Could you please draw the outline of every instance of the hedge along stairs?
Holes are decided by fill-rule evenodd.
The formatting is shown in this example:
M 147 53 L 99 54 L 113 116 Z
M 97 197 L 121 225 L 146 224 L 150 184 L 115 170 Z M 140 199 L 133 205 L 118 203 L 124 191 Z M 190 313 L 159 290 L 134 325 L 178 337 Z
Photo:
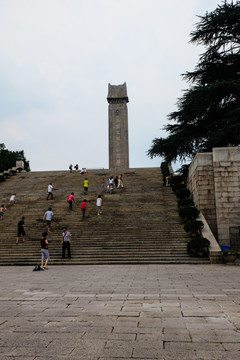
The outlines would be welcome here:
M 52 223 L 52 229 L 48 236 L 51 260 L 49 264 L 145 264 L 192 263 L 190 264 L 209 263 L 208 259 L 191 258 L 187 253 L 187 244 L 190 238 L 183 228 L 183 223 L 178 214 L 177 199 L 171 188 L 162 186 L 162 176 L 159 168 L 146 168 L 142 169 L 130 169 L 124 172 L 124 188 L 115 190 L 113 194 L 109 194 L 106 189 L 109 177 L 119 175 L 108 170 L 90 170 L 86 175 L 89 181 L 89 192 L 85 196 L 83 192 L 83 181 L 86 176 L 79 173 L 66 171 L 21 173 L 11 177 L 5 182 L 0 184 L 1 204 L 7 204 L 12 193 L 16 193 L 16 203 L 12 206 L 7 208 L 3 218 L 0 222 L 0 265 L 35 265 L 40 263 L 40 246 L 39 242 L 42 232 L 46 230 L 46 224 L 42 219 L 46 210 L 51 207 L 55 217 Z M 61 240 L 62 228 L 66 224 L 72 235 L 72 259 L 61 259 Z M 21 241 L 16 246 L 17 224 L 22 216 L 25 216 L 25 224 L 26 236 L 24 245 Z M 81 201 L 87 198 L 88 208 L 86 215 L 90 217 L 81 221 L 82 216 L 80 207 Z M 103 196 L 102 215 L 97 216 L 96 199 L 99 194 Z M 53 191 L 54 199 L 46 201 L 47 187 L 50 181 L 56 189 Z M 71 212 L 67 203 L 67 196 L 73 191 L 76 199 Z M 101 186 L 103 177 L 105 181 L 105 188 L 103 192 Z

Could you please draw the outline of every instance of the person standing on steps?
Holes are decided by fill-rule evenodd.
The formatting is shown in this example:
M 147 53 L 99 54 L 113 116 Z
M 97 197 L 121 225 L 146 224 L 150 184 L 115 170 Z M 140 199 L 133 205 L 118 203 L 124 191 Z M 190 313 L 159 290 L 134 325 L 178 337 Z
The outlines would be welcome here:
M 123 175 L 122 174 L 118 176 L 118 184 L 117 188 L 121 188 L 119 187 L 123 188 Z
M 113 176 L 112 175 L 109 179 L 109 185 L 112 184 L 113 184 L 114 180 Z
M 85 217 L 85 213 L 87 208 L 87 200 L 85 199 L 81 204 L 82 217 L 82 221 Z
M 47 238 L 48 234 L 47 232 L 43 232 L 42 234 L 42 238 L 40 239 L 41 251 L 41 268 L 44 269 L 48 269 L 48 262 L 50 259 L 50 257 L 48 249 L 48 242 Z M 44 263 L 45 260 L 45 265 Z
M 48 194 L 46 200 L 50 199 L 49 198 L 50 196 L 52 201 L 53 197 L 53 193 L 52 192 L 54 188 L 52 184 L 51 182 L 48 186 Z
M 68 228 L 66 227 L 63 228 L 62 239 L 62 258 L 65 258 L 65 251 L 67 247 L 68 255 L 69 260 L 71 257 L 71 241 L 72 237 L 70 232 L 66 229 Z
M 71 211 L 72 210 L 72 206 L 74 201 L 74 193 L 73 192 L 68 196 L 68 200 L 67 201 L 69 205 L 69 210 Z
M 102 203 L 102 199 L 101 195 L 98 195 L 98 197 L 96 201 L 97 211 L 98 209 L 98 215 L 101 215 L 102 214 L 101 209 Z
M 112 183 L 110 184 L 109 185 L 109 194 L 113 194 L 114 188 L 113 187 L 113 183 Z
M 44 218 L 42 219 L 47 221 L 47 226 L 48 232 L 50 232 L 51 226 L 51 222 L 54 218 L 54 217 L 51 207 L 45 212 L 45 213 L 43 217 Z
M 117 175 L 114 179 L 115 186 L 117 189 L 118 185 L 118 177 Z
M 104 191 L 105 183 L 105 179 L 103 178 L 102 177 L 101 186 L 102 191 Z
M 84 181 L 84 194 L 87 195 L 88 194 L 88 190 L 89 182 L 87 178 L 87 176 Z
M 19 239 L 22 235 L 22 240 L 23 244 L 25 241 L 25 237 L 24 222 L 25 218 L 24 215 L 18 223 L 18 229 L 16 243 L 17 246 L 19 242 Z
M 3 203 L 0 207 L 0 220 L 2 220 L 4 213 L 6 209 Z

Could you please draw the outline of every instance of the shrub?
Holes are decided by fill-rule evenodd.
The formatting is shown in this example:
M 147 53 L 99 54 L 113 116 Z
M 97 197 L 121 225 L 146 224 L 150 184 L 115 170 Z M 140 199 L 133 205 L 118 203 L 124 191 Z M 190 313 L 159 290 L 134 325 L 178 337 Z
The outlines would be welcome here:
M 184 199 L 189 198 L 191 194 L 189 190 L 187 188 L 183 187 L 184 188 L 181 188 L 177 190 L 176 191 L 176 196 L 180 199 Z
M 185 185 L 181 183 L 180 184 L 176 184 L 172 186 L 172 190 L 176 193 L 177 191 L 178 190 L 186 187 L 185 186 Z
M 203 237 L 196 237 L 189 241 L 189 242 L 187 246 L 187 250 L 190 255 L 201 256 L 208 256 L 209 247 L 210 245 L 210 241 L 207 239 Z
M 172 179 L 172 183 L 173 187 L 175 185 L 183 184 L 184 186 L 183 181 L 183 177 L 180 175 L 176 175 L 175 176 L 174 175 Z
M 186 199 L 179 199 L 178 202 L 178 207 L 179 209 L 183 207 L 194 206 L 194 203 L 192 199 L 190 198 Z
M 202 221 L 198 220 L 187 220 L 187 222 L 185 224 L 184 229 L 186 232 L 191 234 L 192 237 L 194 233 L 194 236 L 201 236 L 201 230 L 203 229 L 204 225 Z
M 187 183 L 188 173 L 189 168 L 190 164 L 185 164 L 183 165 L 182 165 L 180 169 L 179 168 L 177 172 L 181 177 L 182 175 L 183 183 L 185 184 Z
M 184 219 L 188 219 L 193 220 L 197 218 L 200 212 L 199 211 L 196 207 L 192 206 L 187 206 L 189 207 L 184 207 L 180 209 L 179 208 L 179 213 L 180 217 Z

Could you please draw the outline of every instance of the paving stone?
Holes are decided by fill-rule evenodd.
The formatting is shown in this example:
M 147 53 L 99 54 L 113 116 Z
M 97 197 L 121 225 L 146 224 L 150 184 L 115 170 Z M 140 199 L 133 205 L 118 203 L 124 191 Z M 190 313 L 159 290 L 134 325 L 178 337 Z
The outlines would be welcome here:
M 238 351 L 221 351 L 223 352 L 217 351 L 213 351 L 197 350 L 196 353 L 198 359 L 211 360 L 239 360 L 239 357 L 240 355 Z
M 239 310 L 240 298 L 237 289 L 240 285 L 239 271 L 220 265 L 207 266 L 157 265 L 126 267 L 122 266 L 93 266 L 53 267 L 39 284 L 40 277 L 36 278 L 29 267 L 21 267 L 21 272 L 17 268 L 3 267 L 0 276 L 0 285 L 3 290 L 3 295 L 0 301 L 0 360 L 41 360 L 45 358 L 52 360 L 79 360 L 133 359 L 176 360 L 217 360 L 228 359 L 234 360 L 240 358 L 240 317 Z M 163 285 L 157 295 L 148 285 L 155 286 L 154 276 Z M 187 285 L 187 296 L 182 296 L 181 287 L 185 290 Z
M 172 351 L 164 350 L 158 354 L 158 360 L 180 360 L 178 359 L 185 360 L 204 360 L 197 357 L 195 351 L 193 350 L 187 350 L 185 349 L 184 351 L 177 349 L 175 350 L 177 351 Z
M 67 357 L 59 355 L 47 356 L 47 359 L 50 360 L 86 360 L 99 360 L 99 355 L 94 355 L 92 352 L 89 356 L 84 353 L 86 352 L 81 353 L 76 354 L 73 356 L 70 355 Z M 36 356 L 38 357 L 34 357 L 34 360 L 42 360 L 45 358 L 41 356 Z M 17 358 L 14 358 L 14 360 L 18 360 L 18 356 Z
M 158 359 L 159 355 L 159 350 L 154 348 L 141 348 L 137 347 L 139 348 L 134 348 L 133 353 L 133 358 L 148 359 Z
M 177 353 L 180 349 L 180 351 L 191 350 L 197 350 L 197 349 L 201 350 L 218 351 L 216 350 L 224 351 L 224 347 L 223 346 L 220 342 L 218 343 L 211 342 L 207 341 L 203 342 L 186 342 L 182 341 L 178 342 L 173 341 L 169 341 L 164 343 L 164 346 L 166 350 L 176 351 Z
M 9 356 L 5 357 L 7 356 L 5 355 L 2 356 L 0 353 L 0 360 L 17 360 L 15 359 L 20 360 L 34 360 L 37 358 L 34 356 L 28 356 L 20 357 L 22 356 L 17 356 L 17 358 L 14 356 Z M 42 358 L 40 359 L 42 360 Z

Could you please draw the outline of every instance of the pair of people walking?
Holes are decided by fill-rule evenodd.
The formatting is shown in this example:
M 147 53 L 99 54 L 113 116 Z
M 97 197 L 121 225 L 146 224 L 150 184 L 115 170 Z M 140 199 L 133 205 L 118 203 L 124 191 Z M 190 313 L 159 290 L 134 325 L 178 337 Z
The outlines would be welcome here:
M 48 233 L 47 231 L 43 232 L 42 236 L 40 240 L 41 252 L 41 269 L 48 269 L 48 263 L 50 259 L 50 256 L 48 248 L 49 243 L 47 239 Z M 72 236 L 70 232 L 67 228 L 66 225 L 63 229 L 62 236 L 62 257 L 64 260 L 66 249 L 67 249 L 68 254 L 68 258 L 71 259 L 71 242 Z

